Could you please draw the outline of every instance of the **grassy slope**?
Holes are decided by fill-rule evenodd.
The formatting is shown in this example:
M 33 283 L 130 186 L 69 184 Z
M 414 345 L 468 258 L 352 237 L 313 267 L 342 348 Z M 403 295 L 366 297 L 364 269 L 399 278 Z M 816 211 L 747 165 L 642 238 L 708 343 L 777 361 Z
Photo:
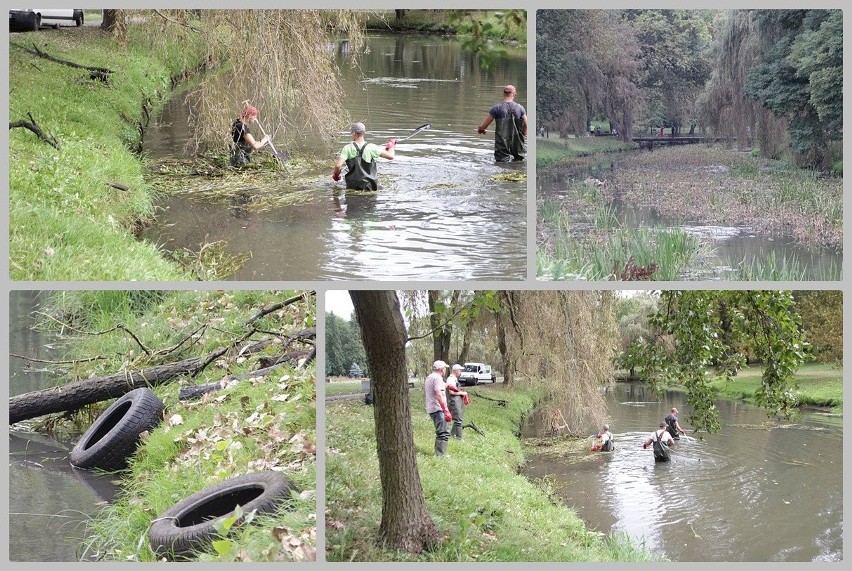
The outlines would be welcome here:
M 152 519 L 178 501 L 203 488 L 236 475 L 268 469 L 283 470 L 303 492 L 293 500 L 292 509 L 259 518 L 220 545 L 221 552 L 210 551 L 199 556 L 200 560 L 233 561 L 299 560 L 312 557 L 315 549 L 316 473 L 314 444 L 316 440 L 315 366 L 299 370 L 285 364 L 269 376 L 241 382 L 201 400 L 182 402 L 178 400 L 179 382 L 153 388 L 166 405 L 163 422 L 144 439 L 128 473 L 116 474 L 123 484 L 123 494 L 90 523 L 91 534 L 83 560 L 155 561 L 148 547 L 147 531 Z M 231 342 L 245 331 L 245 322 L 258 311 L 295 294 L 287 291 L 168 292 L 164 295 L 118 291 L 87 291 L 59 294 L 60 319 L 85 317 L 85 322 L 73 321 L 76 327 L 90 331 L 105 330 L 121 322 L 152 350 L 173 347 L 203 323 L 214 323 L 192 338 L 195 344 L 162 360 L 170 361 L 206 353 Z M 125 368 L 135 370 L 148 361 L 130 336 L 118 330 L 105 335 L 85 336 L 70 342 L 71 357 L 105 356 L 109 358 L 78 364 L 78 376 L 100 375 Z M 310 305 L 300 302 L 265 317 L 255 324 L 259 329 L 291 332 L 314 324 L 315 311 L 312 299 Z M 225 354 L 196 378 L 182 382 L 203 384 L 256 369 L 259 355 L 246 358 Z M 280 345 L 270 348 L 261 355 L 281 354 Z
M 373 409 L 358 400 L 327 402 L 326 521 L 327 560 L 332 561 L 623 561 L 648 560 L 651 556 L 619 540 L 604 537 L 589 530 L 573 511 L 557 503 L 548 493 L 517 473 L 518 466 L 524 462 L 524 451 L 516 435 L 522 416 L 533 407 L 533 394 L 489 388 L 468 388 L 473 397 L 466 411 L 465 422 L 474 422 L 485 434 L 484 438 L 467 428 L 464 441 L 449 442 L 449 458 L 436 459 L 433 452 L 434 427 L 423 409 L 422 387 L 411 391 L 417 461 L 429 513 L 445 536 L 445 543 L 434 551 L 417 556 L 381 549 L 376 546 L 378 527 L 381 516 L 381 495 L 375 446 Z M 507 399 L 507 408 L 474 395 L 481 391 L 483 395 Z
M 10 229 L 9 244 L 11 278 L 21 280 L 164 280 L 188 279 L 175 265 L 165 260 L 154 244 L 136 241 L 132 228 L 153 212 L 153 193 L 143 180 L 141 160 L 128 149 L 136 147 L 141 137 L 136 125 L 143 120 L 142 102 L 158 103 L 170 90 L 170 77 L 194 65 L 192 45 L 154 53 L 133 36 L 139 32 L 130 26 L 130 40 L 125 47 L 95 27 L 69 28 L 26 34 L 10 34 L 9 61 L 10 122 L 28 118 L 29 112 L 43 131 L 57 139 L 61 149 L 56 150 L 23 128 L 9 130 Z M 33 41 L 44 52 L 61 59 L 114 70 L 108 83 L 88 79 L 88 72 L 35 57 L 22 48 L 33 48 Z M 126 192 L 109 186 L 112 181 L 130 188 Z
M 841 367 L 827 364 L 809 364 L 802 367 L 796 374 L 796 381 L 798 385 L 796 392 L 803 405 L 834 407 L 838 413 L 842 410 L 843 400 L 843 372 Z M 731 399 L 741 399 L 753 401 L 754 391 L 758 388 L 761 377 L 761 369 L 757 367 L 748 367 L 739 373 L 732 381 L 727 383 L 721 380 L 714 381 L 712 385 L 718 392 L 720 397 Z

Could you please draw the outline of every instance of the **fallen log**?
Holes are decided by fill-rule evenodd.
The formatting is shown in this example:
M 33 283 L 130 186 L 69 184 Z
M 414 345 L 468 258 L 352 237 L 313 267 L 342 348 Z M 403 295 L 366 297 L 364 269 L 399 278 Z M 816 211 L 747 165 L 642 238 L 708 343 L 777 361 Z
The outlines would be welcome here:
M 87 405 L 119 397 L 136 388 L 166 384 L 184 376 L 194 376 L 232 348 L 224 347 L 203 356 L 193 357 L 172 363 L 154 366 L 135 371 L 123 371 L 105 376 L 77 381 L 61 386 L 35 391 L 9 398 L 9 423 L 11 424 L 52 413 L 76 410 Z M 246 345 L 237 351 L 237 355 L 246 356 L 260 352 L 277 341 L 269 339 Z
M 26 128 L 38 136 L 38 138 L 44 141 L 56 149 L 60 150 L 59 142 L 53 137 L 43 132 L 33 117 L 31 113 L 27 113 L 30 121 L 22 120 L 11 122 L 9 124 L 9 129 L 18 128 Z
M 90 77 L 93 79 L 99 79 L 103 81 L 108 81 L 109 77 L 114 71 L 110 69 L 101 67 L 84 65 L 71 61 L 58 58 L 40 50 L 37 45 L 33 42 L 33 50 L 20 45 L 12 44 L 12 45 L 26 52 L 49 61 L 77 69 L 81 69 L 91 72 Z

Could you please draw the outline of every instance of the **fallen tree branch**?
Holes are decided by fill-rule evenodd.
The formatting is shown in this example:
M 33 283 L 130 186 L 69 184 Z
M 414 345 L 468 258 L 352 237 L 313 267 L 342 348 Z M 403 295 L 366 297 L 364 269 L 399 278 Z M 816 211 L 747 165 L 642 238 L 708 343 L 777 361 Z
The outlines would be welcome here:
M 59 64 L 78 69 L 82 69 L 91 72 L 95 76 L 100 79 L 107 81 L 113 70 L 107 68 L 92 66 L 88 66 L 67 60 L 57 58 L 40 50 L 34 42 L 33 50 L 17 44 L 11 44 L 14 46 L 36 56 Z
M 470 428 L 479 434 L 485 437 L 485 433 L 474 424 L 476 423 L 471 422 L 469 422 L 471 423 L 463 424 L 462 428 Z
M 479 392 L 473 392 L 467 391 L 472 395 L 477 396 L 475 397 L 480 398 L 494 402 L 495 402 L 502 407 L 506 407 L 510 404 L 507 400 L 488 397 L 483 395 Z
M 53 137 L 43 132 L 36 122 L 31 113 L 27 113 L 30 121 L 23 120 L 11 122 L 9 124 L 9 129 L 18 128 L 25 128 L 36 134 L 39 138 L 58 150 L 61 150 L 58 141 Z
M 198 398 L 205 394 L 225 388 L 231 384 L 243 380 L 265 376 L 271 372 L 276 368 L 306 356 L 315 355 L 315 351 L 298 351 L 279 356 L 270 362 L 261 361 L 262 367 L 252 372 L 226 377 L 218 381 L 213 382 L 200 385 L 192 385 L 181 387 L 179 394 L 179 400 L 188 400 Z
M 60 360 L 62 361 L 40 359 L 17 354 L 10 353 L 10 357 L 13 357 L 32 362 L 59 365 L 73 364 L 106 359 L 109 357 L 99 355 L 93 357 L 70 360 Z
M 315 295 L 315 291 L 307 291 L 298 295 L 263 309 L 248 320 L 245 324 L 247 325 L 251 325 L 264 316 L 275 311 L 282 309 L 285 307 L 301 300 L 307 301 L 309 295 Z
M 193 357 L 167 364 L 149 367 L 136 371 L 122 371 L 101 377 L 91 378 L 72 382 L 65 385 L 26 393 L 9 398 L 9 420 L 10 424 L 52 413 L 76 410 L 90 404 L 119 397 L 136 388 L 156 386 L 172 382 L 181 377 L 197 375 L 200 371 L 216 358 L 210 356 L 223 354 L 232 347 L 224 347 L 205 356 Z M 243 347 L 239 353 L 245 355 L 249 355 L 262 351 L 276 340 L 263 340 Z

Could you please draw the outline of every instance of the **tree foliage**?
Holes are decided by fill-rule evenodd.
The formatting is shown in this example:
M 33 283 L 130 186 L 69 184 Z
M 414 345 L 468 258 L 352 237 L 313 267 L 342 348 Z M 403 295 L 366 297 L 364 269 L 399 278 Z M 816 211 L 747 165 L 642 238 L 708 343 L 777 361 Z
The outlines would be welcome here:
M 343 319 L 332 313 L 326 313 L 326 376 L 347 376 L 353 363 L 356 363 L 365 375 L 369 375 L 369 370 L 363 345 L 357 323 L 353 318 L 348 321 Z
M 748 346 L 763 367 L 761 384 L 755 393 L 756 402 L 774 414 L 789 416 L 798 404 L 794 391 L 794 373 L 804 361 L 808 345 L 802 332 L 801 321 L 791 292 L 755 290 L 737 291 L 669 291 L 661 292 L 658 309 L 648 318 L 656 333 L 654 341 L 640 340 L 631 346 L 623 362 L 636 368 L 655 391 L 661 382 L 683 385 L 687 390 L 687 402 L 694 408 L 689 421 L 699 430 L 714 432 L 720 428 L 714 394 L 709 382 L 716 375 L 729 380 L 745 362 L 743 347 Z
M 811 347 L 811 353 L 814 359 L 821 362 L 833 362 L 843 364 L 843 295 L 841 291 L 831 290 L 825 291 L 815 290 L 793 292 L 797 309 L 802 319 L 803 332 Z
M 274 138 L 287 139 L 293 147 L 309 135 L 330 145 L 337 130 L 348 123 L 348 115 L 343 106 L 343 94 L 333 46 L 336 40 L 347 40 L 341 45 L 352 64 L 363 47 L 363 34 L 366 12 L 354 10 L 260 10 L 256 9 L 212 10 L 138 10 L 143 25 L 148 27 L 152 49 L 157 49 L 165 28 L 192 39 L 186 45 L 203 45 L 205 50 L 201 58 L 207 68 L 218 72 L 205 74 L 190 93 L 191 114 L 189 118 L 197 149 L 230 146 L 230 126 L 247 101 L 258 108 L 264 129 Z

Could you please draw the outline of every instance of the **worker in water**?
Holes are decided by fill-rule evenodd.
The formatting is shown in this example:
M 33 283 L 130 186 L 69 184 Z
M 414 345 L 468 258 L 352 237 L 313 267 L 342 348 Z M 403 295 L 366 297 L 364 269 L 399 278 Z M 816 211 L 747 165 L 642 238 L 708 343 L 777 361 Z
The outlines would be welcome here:
M 614 441 L 612 433 L 610 432 L 608 424 L 604 424 L 600 432 L 595 435 L 596 440 L 594 446 L 592 447 L 592 451 L 610 452 L 614 450 Z
M 365 137 L 366 128 L 363 122 L 356 122 L 351 125 L 352 142 L 344 146 L 337 158 L 332 176 L 334 181 L 340 181 L 342 168 L 345 164 L 348 170 L 345 176 L 346 188 L 361 190 L 378 190 L 378 185 L 376 159 L 380 157 L 391 160 L 395 157 L 395 151 L 396 139 L 389 139 L 383 148 L 373 143 L 366 142 Z
M 489 110 L 489 114 L 477 128 L 478 134 L 485 134 L 488 126 L 492 121 L 496 121 L 495 134 L 494 154 L 496 162 L 521 161 L 525 159 L 527 147 L 526 142 L 528 122 L 526 111 L 523 106 L 514 101 L 517 90 L 513 85 L 506 85 L 503 89 L 503 101 L 495 105 Z

